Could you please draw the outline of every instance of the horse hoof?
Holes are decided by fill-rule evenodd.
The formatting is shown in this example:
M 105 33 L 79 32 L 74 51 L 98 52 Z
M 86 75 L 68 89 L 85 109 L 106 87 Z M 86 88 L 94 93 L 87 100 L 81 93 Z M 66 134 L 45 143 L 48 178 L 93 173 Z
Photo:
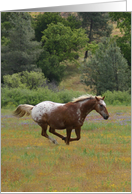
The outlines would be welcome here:
M 56 144 L 54 145 L 58 145 L 58 142 L 55 140 L 50 140 L 50 142 Z
M 63 137 L 62 140 L 66 140 L 66 137 Z
M 57 145 L 58 143 L 54 138 L 50 137 L 49 138 L 50 142 L 51 142 Z
M 58 142 L 55 140 L 52 142 L 57 145 L 58 145 Z

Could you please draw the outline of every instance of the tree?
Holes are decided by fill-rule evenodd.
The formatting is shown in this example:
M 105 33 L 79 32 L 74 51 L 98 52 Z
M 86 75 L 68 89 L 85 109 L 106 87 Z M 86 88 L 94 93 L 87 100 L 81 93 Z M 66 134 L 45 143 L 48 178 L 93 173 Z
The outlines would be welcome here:
M 43 32 L 46 28 L 47 30 L 48 25 L 51 23 L 57 24 L 57 22 L 61 22 L 64 23 L 65 21 L 65 19 L 61 17 L 59 12 L 46 12 L 44 13 L 39 13 L 39 14 L 35 16 L 34 21 L 35 36 L 36 40 L 40 42 L 43 35 L 42 31 Z
M 43 51 L 41 54 L 37 63 L 37 66 L 42 69 L 42 71 L 47 79 L 48 79 L 49 82 L 54 82 L 57 86 L 58 84 L 62 79 L 64 74 L 65 66 L 61 64 L 60 63 L 57 56 L 55 55 L 50 55 L 50 53 L 44 50 Z
M 85 28 L 86 32 L 86 35 L 87 33 L 89 39 L 88 43 L 92 43 L 90 42 L 94 41 L 98 42 L 100 39 L 100 37 L 106 36 L 104 37 L 109 37 L 112 31 L 112 25 L 110 25 L 108 21 L 110 20 L 108 13 L 100 12 L 79 12 L 79 15 L 82 19 L 82 27 Z M 84 58 L 87 58 L 88 56 L 88 49 L 87 51 L 86 49 L 85 56 Z
M 44 45 L 43 48 L 47 51 L 52 55 L 54 55 L 58 56 L 59 63 L 65 60 L 73 60 L 77 54 L 78 50 L 86 45 L 86 41 L 88 41 L 88 39 L 85 33 L 85 30 L 81 28 L 72 30 L 71 28 L 63 25 L 63 24 L 59 22 L 56 24 L 52 24 L 54 23 L 49 24 L 47 29 L 43 31 L 42 41 Z
M 80 17 L 70 14 L 69 15 L 67 18 L 65 24 L 64 22 L 65 26 L 69 26 L 72 30 L 75 29 L 77 29 L 81 27 L 82 25 L 82 21 L 78 18 Z
M 47 29 L 43 31 L 42 41 L 44 46 L 43 47 L 43 52 L 40 57 L 37 63 L 38 67 L 40 67 L 47 78 L 51 81 L 57 81 L 58 83 L 62 80 L 64 73 L 65 65 L 61 63 L 67 60 L 75 60 L 78 54 L 78 50 L 83 47 L 84 47 L 88 39 L 85 33 L 85 30 L 81 28 L 72 30 L 70 27 L 65 26 L 61 23 L 59 22 L 56 24 L 52 24 L 54 23 L 49 24 Z
M 2 12 L 1 15 L 1 44 L 2 46 L 6 46 L 9 42 L 9 31 L 12 27 L 10 21 L 10 16 L 13 15 L 9 12 Z
M 31 21 L 30 16 L 28 13 L 16 12 L 18 13 L 12 13 L 10 16 L 10 25 L 13 26 L 9 29 L 8 34 L 8 43 L 3 45 L 2 48 L 2 58 L 1 56 L 2 62 L 2 76 L 6 74 L 11 74 L 23 71 L 28 70 L 28 71 L 33 70 L 37 67 L 35 63 L 41 51 L 40 46 L 41 44 L 35 41 L 33 41 L 34 35 L 34 31 L 31 25 Z
M 113 12 L 109 13 L 109 14 L 112 20 L 117 22 L 117 28 L 119 28 L 122 34 L 122 36 L 116 36 L 117 45 L 120 47 L 122 53 L 126 59 L 128 63 L 130 69 L 131 67 L 131 13 L 129 12 Z
M 35 16 L 33 24 L 34 26 L 35 32 L 35 36 L 36 40 L 40 42 L 43 35 L 42 31 L 43 32 L 46 28 L 47 29 L 49 24 L 54 23 L 52 24 L 57 24 L 59 22 L 65 25 L 66 26 L 67 26 L 71 27 L 72 31 L 73 29 L 77 29 L 81 27 L 81 22 L 78 17 L 74 16 L 75 15 L 69 14 L 70 15 L 66 18 L 63 18 L 60 14 L 60 12 L 47 12 L 43 13 L 39 13 L 39 14 Z
M 121 90 L 119 91 L 128 90 L 129 88 L 129 83 L 128 85 L 129 79 L 129 75 L 127 63 L 126 59 L 125 59 L 121 53 L 120 49 L 117 45 L 114 39 L 106 38 L 102 38 L 100 43 L 98 44 L 98 48 L 96 51 L 95 55 L 91 56 L 91 57 L 88 62 L 84 62 L 82 66 L 82 80 L 88 87 L 88 85 L 93 89 L 96 91 L 97 95 L 102 94 L 106 91 L 108 90 L 112 91 L 116 91 Z

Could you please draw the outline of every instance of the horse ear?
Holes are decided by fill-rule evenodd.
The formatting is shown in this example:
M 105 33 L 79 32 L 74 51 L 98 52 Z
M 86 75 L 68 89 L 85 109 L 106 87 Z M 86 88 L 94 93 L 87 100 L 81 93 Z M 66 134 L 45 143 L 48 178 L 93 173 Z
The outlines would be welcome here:
M 105 96 L 104 97 L 103 95 L 102 100 L 104 100 Z
M 98 102 L 99 100 L 97 96 L 96 95 L 95 98 Z

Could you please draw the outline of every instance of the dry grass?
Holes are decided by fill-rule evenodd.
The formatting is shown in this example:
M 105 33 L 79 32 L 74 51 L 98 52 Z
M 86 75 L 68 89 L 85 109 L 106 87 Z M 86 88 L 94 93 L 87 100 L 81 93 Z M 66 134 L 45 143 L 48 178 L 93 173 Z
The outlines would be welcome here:
M 60 87 L 59 85 L 60 89 L 63 88 L 70 90 L 72 89 L 74 91 L 78 91 L 76 90 L 80 91 L 84 91 L 83 92 L 89 91 L 90 93 L 91 90 L 89 86 L 88 88 L 85 84 L 81 83 L 80 79 L 80 75 L 78 74 L 74 75 L 76 76 L 69 77 L 61 82 Z
M 120 192 L 124 191 L 129 192 L 131 191 L 131 145 L 130 114 L 130 107 L 111 107 L 107 107 L 110 113 L 110 119 L 107 121 L 103 120 L 98 114 L 93 112 L 88 116 L 82 129 L 82 138 L 77 142 L 73 142 L 68 146 L 60 139 L 56 137 L 59 145 L 54 145 L 40 135 L 41 131 L 40 127 L 33 122 L 30 117 L 26 117 L 19 119 L 10 116 L 11 111 L 2 110 L 2 117 L 1 144 L 2 148 L 1 153 L 1 191 L 4 192 L 104 192 Z M 65 129 L 59 133 L 65 134 Z M 72 136 L 75 135 L 73 131 Z

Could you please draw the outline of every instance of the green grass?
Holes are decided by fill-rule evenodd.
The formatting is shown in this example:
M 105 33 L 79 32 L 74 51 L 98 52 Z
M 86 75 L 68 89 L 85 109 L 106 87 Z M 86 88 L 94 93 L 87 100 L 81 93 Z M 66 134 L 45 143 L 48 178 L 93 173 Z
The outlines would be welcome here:
M 69 146 L 65 145 L 64 141 L 54 136 L 60 145 L 54 145 L 45 138 L 41 136 L 41 128 L 32 121 L 31 117 L 25 117 L 18 119 L 11 116 L 12 110 L 2 109 L 1 127 L 1 191 L 4 192 L 131 192 L 131 129 L 130 124 L 131 110 L 131 106 L 108 106 L 108 110 L 110 114 L 110 118 L 108 120 L 104 120 L 100 115 L 93 111 L 86 119 L 81 132 L 81 138 L 79 141 L 71 142 Z M 65 135 L 65 130 L 58 132 Z M 71 136 L 75 136 L 74 130 Z

